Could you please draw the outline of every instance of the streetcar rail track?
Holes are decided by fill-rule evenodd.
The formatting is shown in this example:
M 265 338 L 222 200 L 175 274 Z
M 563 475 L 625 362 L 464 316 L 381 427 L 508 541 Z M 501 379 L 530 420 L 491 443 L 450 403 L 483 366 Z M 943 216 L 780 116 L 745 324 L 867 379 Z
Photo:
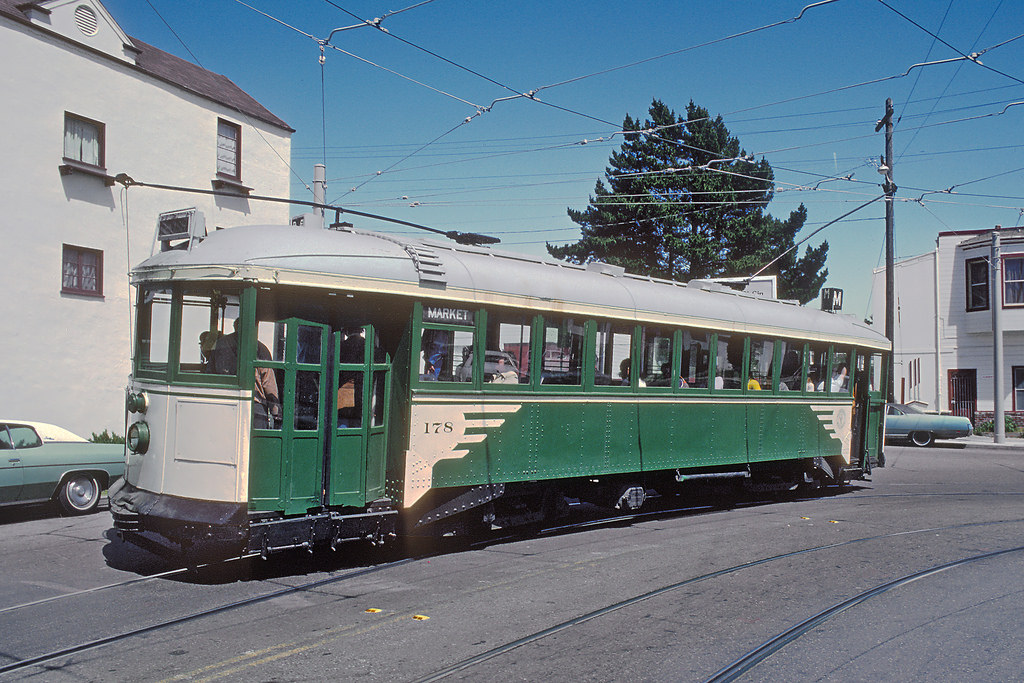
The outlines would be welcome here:
M 222 605 L 172 619 L 126 631 L 64 648 L 48 653 L 24 659 L 0 666 L 0 675 L 16 671 L 71 655 L 94 649 L 140 635 L 160 630 L 269 600 L 293 593 L 311 590 L 334 583 L 362 576 L 424 559 L 423 555 L 347 572 L 339 576 L 332 576 L 296 586 L 290 586 L 258 596 L 253 596 Z
M 208 563 L 196 566 L 190 566 L 180 567 L 153 574 L 143 576 L 66 593 L 61 593 L 36 600 L 0 608 L 0 614 L 42 605 L 64 599 L 77 597 L 123 587 L 149 582 L 159 579 L 163 579 L 201 569 L 222 565 L 231 562 L 258 556 L 257 554 L 228 558 L 215 563 Z
M 1011 553 L 1024 551 L 1024 545 L 960 559 L 915 572 L 879 585 L 825 609 L 782 632 L 741 657 L 709 678 L 706 683 L 728 683 L 737 679 L 752 668 L 784 647 L 830 619 L 851 608 L 886 592 L 932 575 L 971 563 Z
M 198 570 L 220 566 L 232 562 L 260 557 L 258 552 L 202 564 L 179 567 L 157 573 L 70 592 L 57 594 L 36 600 L 0 608 L 0 614 L 38 606 L 62 600 L 166 578 Z M 693 512 L 713 508 L 710 504 L 648 511 L 611 517 L 605 517 L 552 527 L 540 530 L 536 535 L 550 535 L 570 532 L 596 526 L 609 525 L 652 518 L 669 517 L 676 514 Z M 524 538 L 523 533 L 512 533 L 499 536 L 493 536 L 476 542 L 470 545 L 490 545 Z M 761 505 L 768 501 L 753 501 L 733 505 L 734 509 Z
M 426 553 L 362 569 L 347 572 L 339 576 L 332 576 L 294 586 L 288 586 L 272 592 L 247 598 L 179 617 L 66 647 L 43 654 L 19 660 L 0 666 L 0 675 L 24 669 L 75 654 L 98 648 L 137 636 L 262 602 L 293 593 L 310 590 L 341 581 L 400 566 L 435 556 L 440 553 Z M 143 577 L 69 593 L 52 596 L 40 600 L 2 608 L 1 613 L 57 601 L 61 599 L 93 593 L 118 587 L 141 583 L 154 579 L 185 572 L 196 568 L 183 566 L 160 574 Z M 598 522 L 617 523 L 632 517 L 650 516 L 650 512 L 616 517 L 605 520 L 590 520 L 580 523 L 581 526 L 591 526 Z M 492 537 L 470 545 L 488 545 L 521 537 L 514 535 L 503 537 Z M 229 561 L 259 556 L 247 555 L 201 566 L 212 566 Z M 568 528 L 564 527 L 556 528 L 560 531 Z
M 439 670 L 421 678 L 415 679 L 414 683 L 427 683 L 439 680 L 482 663 L 511 651 L 591 620 L 693 584 L 727 575 L 775 561 L 810 553 L 870 541 L 909 535 L 973 527 L 1024 522 L 1024 518 L 975 522 L 889 533 L 853 539 L 802 549 L 747 562 L 686 579 L 615 603 L 584 614 L 476 655 Z M 920 578 L 940 570 L 957 566 L 964 561 L 958 561 L 918 573 Z M 1023 550 L 1023 546 L 980 556 L 977 559 Z M 892 588 L 899 580 L 909 584 L 908 576 L 894 581 Z
M 888 533 L 846 540 L 798 550 L 755 560 L 683 580 L 616 603 L 574 618 L 480 654 L 417 680 L 417 683 L 437 680 L 558 632 L 631 605 L 695 583 L 726 575 L 782 559 L 863 542 L 909 535 L 965 528 L 1024 522 L 1024 518 L 967 523 Z M 0 675 L 20 670 L 167 628 L 263 602 L 294 593 L 301 592 L 431 558 L 440 553 L 427 553 L 352 571 L 246 598 L 189 614 L 8 663 L 0 666 Z M 639 513 L 579 522 L 575 525 L 564 525 L 541 531 L 541 533 L 562 533 L 574 528 L 585 528 L 603 524 L 610 525 L 645 518 L 667 516 L 678 512 L 696 509 L 692 508 Z M 156 577 L 150 576 L 70 594 L 64 594 L 20 606 L 8 607 L 5 611 L 27 606 L 133 583 L 139 583 Z M 488 545 L 518 537 L 488 538 L 471 545 Z M 190 568 L 178 568 L 168 573 L 184 572 Z M 760 503 L 748 503 L 752 506 Z

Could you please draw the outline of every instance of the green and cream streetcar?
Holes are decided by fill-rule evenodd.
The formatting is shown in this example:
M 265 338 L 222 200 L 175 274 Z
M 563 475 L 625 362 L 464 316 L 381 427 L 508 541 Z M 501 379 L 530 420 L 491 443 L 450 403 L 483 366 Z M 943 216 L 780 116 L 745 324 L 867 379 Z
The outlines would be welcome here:
M 129 453 L 124 486 L 110 495 L 115 525 L 128 539 L 143 543 L 154 534 L 182 549 L 209 543 L 225 552 L 266 552 L 362 539 L 380 542 L 395 532 L 450 532 L 534 522 L 565 509 L 565 496 L 619 509 L 639 509 L 650 493 L 676 494 L 694 482 L 732 479 L 759 488 L 784 490 L 806 483 L 840 483 L 868 472 L 881 454 L 886 339 L 856 320 L 705 283 L 684 284 L 634 276 L 606 264 L 572 265 L 474 246 L 355 230 L 293 226 L 241 226 L 199 238 L 198 232 L 163 231 L 160 251 L 132 271 L 137 303 L 133 373 L 128 393 Z

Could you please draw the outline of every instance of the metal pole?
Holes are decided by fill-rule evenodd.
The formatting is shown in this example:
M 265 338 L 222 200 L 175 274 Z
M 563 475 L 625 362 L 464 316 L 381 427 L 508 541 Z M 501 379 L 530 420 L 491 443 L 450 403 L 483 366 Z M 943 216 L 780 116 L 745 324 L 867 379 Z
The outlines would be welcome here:
M 993 362 L 994 411 L 993 418 L 994 426 L 993 435 L 994 443 L 1005 443 L 1005 419 L 1003 369 L 1003 346 L 1001 252 L 999 226 L 992 232 L 990 279 L 990 301 L 992 314 L 993 342 L 994 351 Z
M 315 164 L 314 168 L 313 187 L 313 197 L 314 203 L 322 205 L 325 203 L 326 191 L 326 172 L 324 164 Z M 325 213 L 323 206 L 317 206 L 313 211 L 323 219 Z
M 886 275 L 886 310 L 885 333 L 890 342 L 894 342 L 895 314 L 894 255 L 894 212 L 893 197 L 897 188 L 892 180 L 893 162 L 893 146 L 892 142 L 893 128 L 892 117 L 894 113 L 892 99 L 887 97 L 884 117 L 877 122 L 875 129 L 877 133 L 884 125 L 885 131 L 885 157 L 880 172 L 884 173 L 885 181 L 882 187 L 885 194 L 885 206 L 886 210 L 885 227 Z M 888 357 L 886 396 L 887 402 L 894 402 L 894 384 L 895 378 L 894 365 L 895 345 Z

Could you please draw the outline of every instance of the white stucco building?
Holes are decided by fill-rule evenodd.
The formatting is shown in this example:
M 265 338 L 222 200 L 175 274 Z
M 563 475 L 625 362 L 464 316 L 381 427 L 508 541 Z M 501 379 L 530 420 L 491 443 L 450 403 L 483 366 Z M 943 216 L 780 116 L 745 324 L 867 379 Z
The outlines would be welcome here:
M 991 269 L 993 230 L 943 232 L 938 234 L 936 250 L 898 262 L 895 266 L 896 311 L 894 349 L 895 371 L 895 399 L 899 402 L 920 401 L 932 410 L 962 414 L 977 422 L 990 420 L 995 407 L 992 300 L 996 285 L 1000 288 L 1004 351 L 1002 403 L 1007 414 L 1013 413 L 1019 425 L 1024 419 L 1024 229 L 1000 229 L 1000 280 L 994 282 Z M 885 269 L 876 269 L 873 282 L 873 318 L 877 326 L 885 319 Z
M 124 388 L 130 368 L 128 268 L 151 255 L 157 214 L 173 209 L 196 207 L 205 215 L 207 230 L 247 223 L 288 221 L 288 205 L 250 201 L 247 194 L 287 197 L 291 128 L 223 76 L 202 69 L 125 34 L 101 3 L 95 0 L 0 0 L 0 93 L 0 126 L 5 132 L 4 163 L 0 169 L 4 200 L 0 226 L 7 246 L 0 272 L 0 308 L 3 379 L 0 383 L 0 417 L 53 422 L 86 436 L 107 429 L 124 435 Z M 215 196 L 124 186 L 114 180 L 121 173 L 143 183 L 233 192 L 234 196 Z

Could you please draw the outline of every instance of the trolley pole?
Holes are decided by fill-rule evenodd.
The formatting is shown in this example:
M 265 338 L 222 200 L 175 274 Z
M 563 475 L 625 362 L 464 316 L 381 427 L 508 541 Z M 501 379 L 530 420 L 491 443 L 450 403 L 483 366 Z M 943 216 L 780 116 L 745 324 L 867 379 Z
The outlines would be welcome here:
M 313 197 L 314 203 L 321 204 L 325 204 L 326 192 L 326 172 L 324 164 L 314 164 Z M 325 214 L 324 206 L 318 206 L 314 209 L 314 213 L 323 219 Z
M 886 178 L 882 186 L 885 195 L 885 211 L 886 293 L 886 306 L 885 335 L 892 344 L 894 340 L 895 299 L 894 284 L 894 197 L 897 187 L 892 181 L 893 163 L 893 147 L 892 143 L 893 127 L 892 117 L 894 113 L 892 99 L 888 97 L 885 104 L 885 115 L 876 123 L 876 133 L 885 127 L 885 156 L 879 171 Z M 887 365 L 886 396 L 887 402 L 894 402 L 894 358 L 895 346 L 889 355 Z
M 992 234 L 990 275 L 990 302 L 992 314 L 994 350 L 993 361 L 993 385 L 994 389 L 993 434 L 994 443 L 1005 443 L 1005 423 L 1003 365 L 1003 333 L 1002 310 L 1002 293 L 1000 228 L 998 224 Z

